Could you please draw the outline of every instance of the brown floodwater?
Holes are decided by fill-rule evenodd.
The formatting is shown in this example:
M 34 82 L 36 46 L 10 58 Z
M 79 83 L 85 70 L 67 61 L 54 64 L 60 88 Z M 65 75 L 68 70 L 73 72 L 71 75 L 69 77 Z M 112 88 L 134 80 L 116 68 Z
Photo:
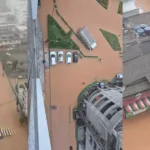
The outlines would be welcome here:
M 132 117 L 132 118 L 125 120 L 124 119 L 123 130 L 123 140 L 124 150 L 149 150 L 150 148 L 149 136 L 150 134 L 150 111 L 149 111 L 142 113 Z
M 139 7 L 143 8 L 145 12 L 146 12 L 150 11 L 150 1 L 148 0 L 136 0 L 136 6 Z
M 27 150 L 27 127 L 21 124 L 19 120 L 19 115 L 16 108 L 16 101 L 13 93 L 7 78 L 5 75 L 3 78 L 2 73 L 2 68 L 0 63 L 0 98 L 0 127 L 5 128 L 9 128 L 15 131 L 15 135 L 13 136 L 7 137 L 1 140 L 0 141 L 0 149 L 3 150 Z
M 149 111 L 142 113 L 138 115 L 132 117 L 132 118 L 125 120 L 124 119 L 123 130 L 124 135 L 123 136 L 123 140 L 124 150 L 150 150 L 150 144 L 149 140 L 150 130 L 150 111 Z M 150 1 L 148 0 L 136 0 L 136 3 L 137 7 L 140 6 L 144 9 L 145 12 L 150 11 Z
M 73 146 L 74 150 L 76 149 L 75 128 L 75 123 L 72 119 L 72 110 L 77 104 L 77 98 L 82 89 L 89 84 L 96 80 L 98 81 L 104 79 L 109 80 L 113 78 L 116 73 L 122 72 L 122 60 L 118 52 L 113 51 L 110 46 L 99 31 L 100 28 L 111 32 L 117 35 L 122 46 L 122 26 L 122 16 L 116 13 L 118 8 L 119 0 L 114 0 L 109 3 L 109 7 L 107 11 L 96 2 L 96 0 L 57 0 L 58 9 L 60 13 L 63 17 L 75 31 L 82 27 L 86 26 L 91 33 L 94 38 L 97 42 L 97 47 L 92 51 L 88 51 L 78 39 L 74 35 L 72 38 L 79 46 L 85 55 L 96 55 L 104 60 L 101 64 L 99 60 L 95 59 L 84 58 L 79 60 L 78 64 L 72 64 L 68 65 L 64 63 L 62 64 L 58 64 L 54 67 L 51 67 L 51 70 L 46 72 L 46 101 L 45 101 L 47 113 L 48 122 L 49 122 L 52 147 L 53 150 L 57 150 L 61 149 L 64 150 L 69 149 L 69 146 Z M 42 0 L 41 6 L 39 10 L 39 17 L 42 28 L 44 39 L 47 39 L 47 15 L 53 12 L 53 16 L 66 32 L 70 31 L 67 26 L 63 23 L 53 10 L 53 0 Z M 58 106 L 56 110 L 50 110 L 50 105 Z M 45 43 L 45 51 L 48 51 L 47 45 Z M 85 81 L 85 85 L 81 84 Z M 64 50 L 65 52 L 68 50 Z

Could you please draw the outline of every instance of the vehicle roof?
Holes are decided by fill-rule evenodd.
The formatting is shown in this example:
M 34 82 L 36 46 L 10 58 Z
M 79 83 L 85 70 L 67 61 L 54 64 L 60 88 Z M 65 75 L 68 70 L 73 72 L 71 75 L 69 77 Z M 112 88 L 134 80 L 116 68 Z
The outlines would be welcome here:
M 73 52 L 73 54 L 78 54 L 78 52 Z
M 71 52 L 67 52 L 66 54 L 73 54 Z
M 50 54 L 56 54 L 56 52 L 55 51 L 51 51 Z
M 62 54 L 63 52 L 64 51 L 59 51 L 57 52 Z

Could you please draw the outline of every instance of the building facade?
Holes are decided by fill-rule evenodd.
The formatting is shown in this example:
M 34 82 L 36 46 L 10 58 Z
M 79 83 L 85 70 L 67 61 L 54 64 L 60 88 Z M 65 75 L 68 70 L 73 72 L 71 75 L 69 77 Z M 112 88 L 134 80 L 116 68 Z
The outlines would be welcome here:
M 14 15 L 16 16 L 16 20 L 18 25 L 22 25 L 27 26 L 27 17 L 28 13 L 27 9 L 28 1 L 26 0 L 15 0 L 13 8 Z
M 84 101 L 79 104 L 77 122 L 77 139 L 78 147 L 82 150 L 122 150 L 122 117 L 123 113 L 122 106 L 122 94 L 119 89 L 119 91 L 115 89 L 109 89 L 107 88 L 102 90 L 97 87 L 91 89 L 92 92 L 88 91 L 87 95 L 84 99 Z
M 10 11 L 9 12 L 9 8 L 6 12 L 5 6 L 1 6 L 2 9 L 0 11 L 0 46 L 8 45 L 7 44 L 7 42 L 10 41 L 17 40 L 13 38 L 16 36 L 15 35 L 15 31 L 16 23 L 14 14 Z

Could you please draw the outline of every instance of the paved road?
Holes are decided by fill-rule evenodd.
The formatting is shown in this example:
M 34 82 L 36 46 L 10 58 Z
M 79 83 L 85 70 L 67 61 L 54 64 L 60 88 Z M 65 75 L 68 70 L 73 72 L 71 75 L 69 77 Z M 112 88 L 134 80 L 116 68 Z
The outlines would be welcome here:
M 16 102 L 11 88 L 9 84 L 8 80 L 6 76 L 2 77 L 1 75 L 2 71 L 1 63 L 0 66 L 0 103 L 0 126 L 5 127 L 7 127 L 11 129 L 14 129 L 16 133 L 14 136 L 8 137 L 1 140 L 0 141 L 0 149 L 3 150 L 27 150 L 27 127 L 21 125 L 19 121 L 19 116 L 16 110 Z

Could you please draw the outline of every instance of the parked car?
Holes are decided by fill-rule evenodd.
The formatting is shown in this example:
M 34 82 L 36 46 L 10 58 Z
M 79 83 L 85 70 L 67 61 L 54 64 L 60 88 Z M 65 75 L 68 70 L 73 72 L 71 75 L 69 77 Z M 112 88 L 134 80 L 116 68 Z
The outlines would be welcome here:
M 99 85 L 100 88 L 103 89 L 105 88 L 105 83 L 104 82 L 100 82 Z
M 66 63 L 68 64 L 72 63 L 72 53 L 71 52 L 67 52 L 66 55 Z
M 50 61 L 51 65 L 56 65 L 57 55 L 55 51 L 51 51 L 50 54 Z
M 78 62 L 78 53 L 77 52 L 73 52 L 73 62 L 76 63 Z
M 63 51 L 58 51 L 58 62 L 61 63 L 64 61 L 63 56 L 64 52 L 63 54 Z
M 120 73 L 116 75 L 117 79 L 123 79 L 123 73 Z

